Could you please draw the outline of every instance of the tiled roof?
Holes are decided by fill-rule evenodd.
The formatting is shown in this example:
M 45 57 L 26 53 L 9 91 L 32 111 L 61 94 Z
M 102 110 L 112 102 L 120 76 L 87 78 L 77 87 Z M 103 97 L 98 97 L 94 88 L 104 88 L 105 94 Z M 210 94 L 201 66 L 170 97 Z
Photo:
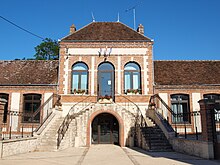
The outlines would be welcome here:
M 154 78 L 156 85 L 215 85 L 220 84 L 220 61 L 154 61 Z
M 29 85 L 33 84 L 35 85 L 40 84 L 38 85 L 49 84 L 57 84 L 58 70 L 58 61 L 56 60 L 44 61 L 46 60 L 14 60 L 12 61 L 0 61 L 0 85 Z
M 140 34 L 134 30 L 127 26 L 119 22 L 93 22 L 91 23 L 70 35 L 62 39 L 62 41 L 74 40 L 81 41 L 151 41 L 151 40 L 143 35 Z

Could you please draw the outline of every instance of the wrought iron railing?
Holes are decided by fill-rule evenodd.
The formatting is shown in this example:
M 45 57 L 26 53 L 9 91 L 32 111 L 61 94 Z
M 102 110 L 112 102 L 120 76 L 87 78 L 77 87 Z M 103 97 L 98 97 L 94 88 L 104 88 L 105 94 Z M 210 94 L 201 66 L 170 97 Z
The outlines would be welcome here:
M 120 102 L 123 102 L 123 105 L 120 105 L 121 106 L 125 108 L 126 112 L 130 113 L 135 119 L 134 124 L 134 129 L 132 131 L 132 136 L 134 136 L 134 144 L 135 146 L 139 146 L 142 142 L 139 142 L 138 144 L 138 139 L 140 140 L 142 140 L 142 138 L 138 137 L 140 138 L 136 137 L 138 136 L 138 133 L 140 129 L 148 126 L 147 123 L 146 119 L 143 114 L 141 110 L 138 105 L 129 98 L 128 99 L 127 95 L 121 95 L 119 96 L 123 99 L 120 99 Z M 149 144 L 148 145 L 150 148 L 150 143 L 152 142 L 148 141 Z M 117 104 L 119 105 L 118 103 L 115 104 Z
M 0 139 L 3 140 L 12 139 L 16 139 L 26 137 L 31 137 L 33 136 L 34 124 L 35 123 L 29 124 L 27 127 L 24 123 L 20 123 L 20 125 L 18 125 L 19 118 L 28 117 L 32 118 L 32 114 L 28 113 L 19 112 L 19 110 L 18 109 L 14 109 L 12 110 L 7 112 L 7 117 L 10 122 L 8 123 L 2 123 L 0 126 L 0 132 L 1 134 Z M 5 113 L 1 113 L 0 115 L 3 116 L 4 114 Z
M 8 122 L 0 125 L 1 138 L 2 140 L 9 139 L 13 139 L 27 137 L 31 137 L 33 136 L 33 132 L 37 131 L 48 118 L 52 113 L 52 109 L 54 108 L 55 104 L 57 104 L 60 98 L 58 94 L 53 94 L 33 113 L 26 113 L 22 112 L 21 113 L 19 109 L 14 109 L 7 112 L 7 114 Z M 35 120 L 36 116 L 40 116 L 38 120 Z M 24 121 L 23 119 L 29 119 L 28 121 Z M 4 116 L 4 113 L 0 114 L 0 115 Z M 18 121 L 23 121 L 21 122 Z
M 51 115 L 53 111 L 52 111 L 55 106 L 55 105 L 59 105 L 58 106 L 62 104 L 60 102 L 61 96 L 56 94 L 52 94 L 39 108 L 35 111 L 32 117 L 32 119 L 36 116 L 42 114 L 43 114 L 43 116 L 39 123 L 39 126 L 33 131 L 37 132 L 45 122 L 50 116 Z
M 163 122 L 167 124 L 167 126 L 172 127 L 175 131 L 175 136 L 177 137 L 189 139 L 194 139 L 198 140 L 200 136 L 199 137 L 201 130 L 201 118 L 200 111 L 186 112 L 176 114 L 166 103 L 158 94 L 154 94 L 156 95 L 151 96 L 149 103 L 149 108 L 154 108 L 156 113 L 160 115 L 161 118 L 163 118 Z M 189 122 L 189 120 L 184 120 L 187 119 L 193 120 L 193 124 Z M 177 119 L 182 119 L 181 122 L 178 122 Z M 178 131 L 178 129 L 181 130 L 185 130 L 183 131 Z M 199 127 L 199 131 L 198 129 Z
M 90 98 L 91 98 L 95 96 L 87 96 L 87 97 L 73 105 L 70 109 L 68 113 L 65 117 L 57 132 L 58 133 L 57 142 L 57 149 L 59 149 L 61 143 L 67 131 L 72 120 L 82 114 L 86 111 L 90 109 L 88 108 L 96 103 L 96 102 L 91 101 Z M 78 105 L 81 108 L 77 108 Z

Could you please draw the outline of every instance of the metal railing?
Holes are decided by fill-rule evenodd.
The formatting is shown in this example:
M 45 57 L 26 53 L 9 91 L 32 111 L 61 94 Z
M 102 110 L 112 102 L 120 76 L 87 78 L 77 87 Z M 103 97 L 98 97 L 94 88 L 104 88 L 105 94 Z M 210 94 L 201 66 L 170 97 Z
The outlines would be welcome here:
M 13 112 L 12 110 L 7 112 L 7 117 L 10 121 L 10 123 L 2 123 L 0 126 L 1 131 L 0 129 L 1 134 L 0 138 L 1 140 L 14 139 L 22 138 L 27 137 L 31 137 L 33 136 L 33 132 L 35 125 L 35 123 L 32 123 L 27 125 L 26 123 L 22 123 L 18 125 L 19 118 L 29 117 L 32 118 L 32 114 L 28 113 L 19 112 L 19 110 L 13 109 Z M 1 113 L 0 115 L 3 116 L 4 114 L 5 113 Z
M 157 114 L 160 114 L 161 118 L 163 118 L 163 120 L 168 126 L 172 127 L 175 131 L 175 136 L 181 138 L 190 139 L 194 139 L 198 140 L 200 139 L 201 129 L 201 118 L 200 111 L 186 112 L 184 112 L 176 114 L 165 102 L 158 94 L 154 94 L 156 95 L 151 96 L 149 103 L 149 108 L 154 108 Z
M 57 149 L 59 149 L 61 143 L 69 127 L 69 126 L 73 119 L 77 117 L 86 111 L 90 109 L 87 107 L 93 106 L 91 105 L 97 103 L 95 102 L 90 101 L 92 100 L 88 100 L 93 97 L 95 96 L 87 96 L 87 97 L 73 105 L 70 109 L 68 113 L 65 117 L 57 132 L 58 133 L 57 142 Z M 79 106 L 79 108 L 76 107 Z
M 142 142 L 141 143 L 142 138 L 138 137 L 140 138 L 136 137 L 138 136 L 138 132 L 139 132 L 141 128 L 147 127 L 147 124 L 146 119 L 143 114 L 138 105 L 126 96 L 125 95 L 121 95 L 119 96 L 123 99 L 119 100 L 124 103 L 123 104 L 119 106 L 121 106 L 125 108 L 126 112 L 130 113 L 135 119 L 134 123 L 132 124 L 134 124 L 134 128 L 131 133 L 134 138 L 134 144 L 135 146 L 139 146 Z M 151 146 L 151 142 L 149 141 L 148 140 L 148 144 L 149 148 Z M 138 138 L 140 142 L 138 144 Z M 120 104 L 116 103 L 118 105 Z
M 14 139 L 27 137 L 31 137 L 33 136 L 33 132 L 37 131 L 41 126 L 48 118 L 52 113 L 52 110 L 59 100 L 60 99 L 59 95 L 55 94 L 53 94 L 33 113 L 26 113 L 22 112 L 21 113 L 19 109 L 14 109 L 10 111 L 7 112 L 7 114 L 8 122 L 0 125 L 1 139 L 3 140 L 10 139 Z M 4 113 L 0 114 L 0 115 L 4 116 Z

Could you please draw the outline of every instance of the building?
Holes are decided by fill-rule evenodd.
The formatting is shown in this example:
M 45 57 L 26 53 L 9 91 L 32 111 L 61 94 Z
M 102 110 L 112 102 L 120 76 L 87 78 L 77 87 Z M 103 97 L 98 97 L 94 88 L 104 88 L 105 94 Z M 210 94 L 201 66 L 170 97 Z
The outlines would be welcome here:
M 139 136 L 135 132 L 137 116 L 145 116 L 149 106 L 155 101 L 153 95 L 157 94 L 172 111 L 182 115 L 176 116 L 172 116 L 169 109 L 160 107 L 164 118 L 169 121 L 171 125 L 175 125 L 179 134 L 186 132 L 193 134 L 197 131 L 201 132 L 200 116 L 195 117 L 189 114 L 200 110 L 198 101 L 204 98 L 215 98 L 217 101 L 220 97 L 220 81 L 218 76 L 220 73 L 220 61 L 153 61 L 153 56 L 152 51 L 154 42 L 149 38 L 144 35 L 144 28 L 141 24 L 136 31 L 122 23 L 118 22 L 93 22 L 78 30 L 73 24 L 70 28 L 70 34 L 60 40 L 60 56 L 59 61 L 0 61 L 1 74 L 0 87 L 0 97 L 7 100 L 4 111 L 3 120 L 3 133 L 7 133 L 18 134 L 30 131 L 45 123 L 51 113 L 51 109 L 53 105 L 53 98 L 59 96 L 59 117 L 55 117 L 50 120 L 52 130 L 50 140 L 54 142 L 55 147 L 65 148 L 71 146 L 90 146 L 91 144 L 110 143 L 118 144 L 121 146 L 133 146 L 135 142 L 135 136 Z M 12 111 L 18 114 L 17 116 L 12 116 Z M 39 146 L 44 146 L 44 142 L 39 142 Z M 7 117 L 7 114 L 11 114 L 11 117 Z M 152 122 L 144 121 L 148 124 Z M 44 131 L 51 130 L 49 128 Z

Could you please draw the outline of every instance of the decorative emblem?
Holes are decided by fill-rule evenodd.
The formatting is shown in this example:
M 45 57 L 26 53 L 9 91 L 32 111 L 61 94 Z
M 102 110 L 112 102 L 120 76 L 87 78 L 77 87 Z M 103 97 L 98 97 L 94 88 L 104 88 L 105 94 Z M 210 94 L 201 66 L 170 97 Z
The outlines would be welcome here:
M 103 56 L 105 59 L 106 60 L 109 55 L 110 57 L 111 51 L 112 53 L 112 48 L 108 48 L 107 46 L 104 48 L 100 48 L 99 52 L 98 50 L 99 57 Z

